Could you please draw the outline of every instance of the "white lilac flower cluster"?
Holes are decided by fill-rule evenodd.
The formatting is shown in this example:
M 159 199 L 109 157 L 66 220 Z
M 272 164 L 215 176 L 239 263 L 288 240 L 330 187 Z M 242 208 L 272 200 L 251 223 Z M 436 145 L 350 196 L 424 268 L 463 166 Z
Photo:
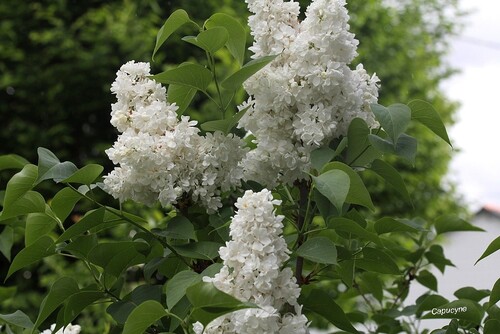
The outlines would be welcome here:
M 346 133 L 352 118 L 363 118 L 371 128 L 377 124 L 369 106 L 378 100 L 378 79 L 375 75 L 369 76 L 361 64 L 353 70 L 348 66 L 357 55 L 356 50 L 358 42 L 349 31 L 348 16 L 344 0 L 313 0 L 307 9 L 305 19 L 300 22 L 298 18 L 300 10 L 298 2 L 278 0 L 246 0 L 249 10 L 254 14 L 248 20 L 255 41 L 251 49 L 254 58 L 270 55 L 279 55 L 272 63 L 246 81 L 244 85 L 251 98 L 240 108 L 250 107 L 238 125 L 251 132 L 256 138 L 257 148 L 248 154 L 245 161 L 246 177 L 272 187 L 279 181 L 290 183 L 303 177 L 303 172 L 309 169 L 311 151 Z
M 69 324 L 64 328 L 59 329 L 57 332 L 54 332 L 54 330 L 56 326 L 56 324 L 52 324 L 50 328 L 51 329 L 47 329 L 41 332 L 41 334 L 53 334 L 51 333 L 58 334 L 79 334 L 81 330 L 81 328 L 79 325 L 75 325 Z
M 280 204 L 279 200 L 274 200 L 270 191 L 265 189 L 258 193 L 246 191 L 243 197 L 239 198 L 236 204 L 238 210 L 231 223 L 230 230 L 231 241 L 227 242 L 225 247 L 221 247 L 219 251 L 220 256 L 223 261 L 223 267 L 213 278 L 204 277 L 205 281 L 214 283 L 216 287 L 240 300 L 254 303 L 260 307 L 236 311 L 216 319 L 205 328 L 199 323 L 194 324 L 194 329 L 197 334 L 203 333 L 210 334 L 218 333 L 233 334 L 293 334 L 308 333 L 308 320 L 301 312 L 301 307 L 297 302 L 300 291 L 291 269 L 287 267 L 281 269 L 282 265 L 289 257 L 286 243 L 281 235 L 283 227 L 282 221 L 284 217 L 275 215 L 274 205 Z
M 117 102 L 112 105 L 111 122 L 121 133 L 113 147 L 105 152 L 117 167 L 104 179 L 104 189 L 120 200 L 130 199 L 147 204 L 151 204 L 158 200 L 164 206 L 176 203 L 181 196 L 190 196 L 194 202 L 198 202 L 212 212 L 221 207 L 221 193 L 240 186 L 243 175 L 241 161 L 246 153 L 243 140 L 233 135 L 226 136 L 220 132 L 201 136 L 195 122 L 183 115 L 179 120 L 176 113 L 178 106 L 167 102 L 165 88 L 150 78 L 150 63 L 137 63 L 130 61 L 121 67 L 110 90 L 117 96 Z

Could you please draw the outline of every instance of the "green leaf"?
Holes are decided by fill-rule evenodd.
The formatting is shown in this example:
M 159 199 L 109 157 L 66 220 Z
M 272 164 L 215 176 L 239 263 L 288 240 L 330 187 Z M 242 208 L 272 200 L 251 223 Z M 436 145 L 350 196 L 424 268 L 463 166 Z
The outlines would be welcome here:
M 200 274 L 198 274 L 191 270 L 186 270 L 178 273 L 167 282 L 166 287 L 166 296 L 167 308 L 172 309 L 186 294 L 186 290 L 191 286 L 201 281 L 202 278 Z
M 362 252 L 364 258 L 356 260 L 356 266 L 363 269 L 368 271 L 381 273 L 386 274 L 390 274 L 397 275 L 402 273 L 399 268 L 393 259 L 382 250 L 370 247 L 365 247 Z
M 0 314 L 0 320 L 10 325 L 18 326 L 18 327 L 31 329 L 34 325 L 30 318 L 24 313 L 22 311 L 18 310 L 13 313 L 9 314 Z
M 423 312 L 440 306 L 449 303 L 449 301 L 445 298 L 439 295 L 429 295 L 427 294 L 417 299 L 417 308 L 416 312 L 417 316 L 420 316 Z
M 339 212 L 342 212 L 342 208 L 345 201 L 349 192 L 350 186 L 350 179 L 349 175 L 345 172 L 338 169 L 333 169 L 335 170 L 330 170 L 322 174 L 317 177 L 312 177 L 315 183 L 316 189 L 323 195 L 336 207 Z
M 373 233 L 368 231 L 354 221 L 346 218 L 333 218 L 328 221 L 328 227 L 336 231 L 349 233 L 359 237 L 373 242 L 373 243 L 381 245 L 381 241 L 377 235 Z
M 426 231 L 422 227 L 413 221 L 409 220 L 399 220 L 388 217 L 385 217 L 380 219 L 375 222 L 374 227 L 375 231 L 380 235 L 381 234 L 397 232 L 408 232 L 412 233 Z
M 14 230 L 13 228 L 9 226 L 5 226 L 1 234 L 0 235 L 0 251 L 7 259 L 10 263 L 11 257 L 11 251 L 14 241 Z
M 201 322 L 205 326 L 215 319 L 222 315 L 238 310 L 246 308 L 252 308 L 257 306 L 250 303 L 242 302 L 230 295 L 218 290 L 212 283 L 200 282 L 194 285 L 193 285 L 186 290 L 187 297 L 193 306 L 193 312 L 192 314 L 194 319 Z
M 416 277 L 417 282 L 430 289 L 437 292 L 438 284 L 436 277 L 433 274 L 426 270 L 421 270 Z
M 0 300 L 5 301 L 6 301 L 12 298 L 16 295 L 17 291 L 17 287 L 15 286 L 0 286 Z
M 6 279 L 12 275 L 15 272 L 19 270 L 48 256 L 55 254 L 55 246 L 53 240 L 48 236 L 43 236 L 29 246 L 21 250 L 16 256 L 13 260 L 8 272 Z
M 402 134 L 399 138 L 396 144 L 395 150 L 395 154 L 404 158 L 413 164 L 415 163 L 415 159 L 417 151 L 417 140 L 413 137 L 409 136 L 405 134 Z
M 432 245 L 429 250 L 425 254 L 425 256 L 429 262 L 433 264 L 442 272 L 444 272 L 446 266 L 454 266 L 454 264 L 448 259 L 444 256 L 444 252 L 442 247 L 438 245 Z
M 485 231 L 478 227 L 474 226 L 460 218 L 451 214 L 449 214 L 438 217 L 434 224 L 437 235 L 449 232 L 468 231 Z
M 313 312 L 323 317 L 335 326 L 349 333 L 360 334 L 353 326 L 342 309 L 323 289 L 315 288 L 305 297 L 302 295 L 299 299 L 299 303 L 302 304 L 305 310 Z
M 66 303 L 64 307 L 64 317 L 63 315 L 64 324 L 68 324 L 74 320 L 85 308 L 101 298 L 105 298 L 106 294 L 100 291 L 94 290 L 81 290 L 68 298 Z
M 480 305 L 473 301 L 465 299 L 459 299 L 451 302 L 434 308 L 428 313 L 421 318 L 424 319 L 454 319 L 465 320 L 471 322 L 475 324 L 480 324 L 484 314 L 484 310 L 482 309 Z
M 495 305 L 500 299 L 500 277 L 495 283 L 491 291 L 490 297 L 489 300 L 489 306 Z
M 441 138 L 451 146 L 451 142 L 449 138 L 444 124 L 441 118 L 438 113 L 431 104 L 425 101 L 421 100 L 413 100 L 408 103 L 408 106 L 411 110 L 411 116 L 412 120 L 416 120 L 425 126 Z
M 209 241 L 202 241 L 198 242 L 190 243 L 182 245 L 176 245 L 172 247 L 182 256 L 195 259 L 211 260 L 219 256 L 218 251 L 222 245 L 218 243 Z
M 200 32 L 196 37 L 192 36 L 187 36 L 181 39 L 204 50 L 213 55 L 214 54 L 225 45 L 229 38 L 229 34 L 227 29 L 223 27 L 214 27 Z
M 91 234 L 87 235 L 84 235 L 74 238 L 73 241 L 64 247 L 64 250 L 78 257 L 86 259 L 91 250 L 98 244 L 97 235 L 95 234 Z
M 0 171 L 8 169 L 21 169 L 26 165 L 30 163 L 27 160 L 20 156 L 15 154 L 7 154 L 9 155 L 4 155 L 0 156 Z
M 207 88 L 211 82 L 212 78 L 212 74 L 210 70 L 198 64 L 186 63 L 181 65 L 176 68 L 168 70 L 150 77 L 158 82 L 165 84 L 169 84 L 180 85 L 188 87 L 205 92 Z
M 318 171 L 321 171 L 324 165 L 328 163 L 333 159 L 335 155 L 335 151 L 330 148 L 326 146 L 317 149 L 311 152 L 311 163 L 314 168 Z
M 372 272 L 363 272 L 360 276 L 359 284 L 362 292 L 366 294 L 371 294 L 380 302 L 382 302 L 383 296 L 383 284 L 379 274 Z
M 73 163 L 69 162 L 65 162 L 61 163 L 59 159 L 49 150 L 40 146 L 37 151 L 38 155 L 38 177 L 36 181 L 36 184 L 48 179 L 52 179 L 58 182 L 63 179 L 66 178 L 77 170 L 77 167 Z
M 94 227 L 104 223 L 104 218 L 105 208 L 100 208 L 95 210 L 87 212 L 84 217 L 79 220 L 78 223 L 74 224 L 70 227 L 57 239 L 56 244 L 70 239 L 74 237 L 82 234 Z
M 167 19 L 163 26 L 159 30 L 157 35 L 155 47 L 152 56 L 153 61 L 156 54 L 159 49 L 163 44 L 170 36 L 173 33 L 185 24 L 189 23 L 197 26 L 195 22 L 190 19 L 186 11 L 180 9 L 173 12 Z
M 8 204 L 10 205 L 5 205 L 0 217 L 0 220 L 4 220 L 10 218 L 18 216 L 36 212 L 46 212 L 46 205 L 45 201 L 43 197 L 40 193 L 33 191 L 28 191 L 19 198 L 13 203 Z
M 397 170 L 393 167 L 387 163 L 379 159 L 375 159 L 371 165 L 370 169 L 376 173 L 380 176 L 401 195 L 406 202 L 411 204 L 411 199 L 403 179 Z
M 490 291 L 485 289 L 479 290 L 473 287 L 464 287 L 455 291 L 454 294 L 458 299 L 466 299 L 471 300 L 477 302 L 479 302 L 490 295 Z
M 38 175 L 38 171 L 36 165 L 28 164 L 23 167 L 23 169 L 12 177 L 7 184 L 5 192 L 4 201 L 4 209 L 15 202 L 19 199 L 34 187 Z
M 82 195 L 69 187 L 67 187 L 60 190 L 54 197 L 50 202 L 50 206 L 55 215 L 59 218 L 62 222 L 69 216 L 77 202 L 82 198 Z
M 172 104 L 175 103 L 178 107 L 177 114 L 181 116 L 189 106 L 195 95 L 196 95 L 197 89 L 186 86 L 180 85 L 171 84 L 168 86 L 167 97 L 167 101 Z
M 213 131 L 211 132 L 220 131 L 224 133 L 224 134 L 228 134 L 232 129 L 239 121 L 243 116 L 248 109 L 248 107 L 237 113 L 231 117 L 226 119 L 220 120 L 209 121 L 204 123 L 199 126 L 205 131 Z
M 44 213 L 32 213 L 27 216 L 26 220 L 25 241 L 25 246 L 29 246 L 37 240 L 43 236 L 46 235 L 56 226 L 57 222 L 55 219 Z
M 232 55 L 239 63 L 241 65 L 243 64 L 246 48 L 246 32 L 243 26 L 235 19 L 229 15 L 222 13 L 216 13 L 209 18 L 205 23 L 206 28 L 220 27 L 224 27 L 229 34 L 229 38 L 227 41 L 226 46 Z
M 275 59 L 277 55 L 273 55 L 269 56 L 265 56 L 251 61 L 244 65 L 241 69 L 234 73 L 224 80 L 221 84 L 222 87 L 228 90 L 235 91 L 249 78 Z
M 119 301 L 112 304 L 107 308 L 107 312 L 112 316 L 115 321 L 120 324 L 124 324 L 132 311 L 134 309 L 139 305 L 146 301 L 151 300 L 155 301 L 159 303 L 161 300 L 162 290 L 162 286 L 158 285 L 140 285 L 130 293 L 124 297 Z
M 186 217 L 182 216 L 176 216 L 169 220 L 165 229 L 165 233 L 167 237 L 174 239 L 187 239 L 196 240 L 196 234 L 195 236 L 194 226 Z
M 144 302 L 135 308 L 129 315 L 124 325 L 123 334 L 141 334 L 145 333 L 146 329 L 159 320 L 163 317 L 168 315 L 163 306 L 158 302 L 153 300 L 149 300 Z
M 495 319 L 489 319 L 484 323 L 484 327 L 483 334 L 496 334 L 500 333 L 500 321 Z
M 348 140 L 348 143 L 345 160 L 347 165 L 352 166 L 364 166 L 372 162 L 376 158 L 380 156 L 380 152 L 373 148 L 368 138 L 370 131 L 365 121 L 359 118 L 355 118 L 350 122 L 347 136 Z
M 298 248 L 296 252 L 297 256 L 299 256 L 311 261 L 318 263 L 331 264 L 337 264 L 337 250 L 335 244 L 329 239 L 325 237 L 315 237 L 307 240 Z
M 49 293 L 45 297 L 41 303 L 39 313 L 36 321 L 34 327 L 38 328 L 41 323 L 46 319 L 63 303 L 72 295 L 79 292 L 79 288 L 77 283 L 74 279 L 66 277 L 62 277 L 54 282 L 50 289 Z
M 144 242 L 136 242 L 124 241 L 122 242 L 113 242 L 101 243 L 96 246 L 89 252 L 88 257 L 89 261 L 105 269 L 105 272 L 112 275 L 117 278 L 124 270 L 133 265 L 141 263 L 145 258 L 145 256 L 141 254 L 148 250 L 148 245 Z
M 489 244 L 487 248 L 477 261 L 474 263 L 476 264 L 483 259 L 494 253 L 500 249 L 500 236 L 499 236 Z
M 407 128 L 411 120 L 411 111 L 406 105 L 400 104 L 394 104 L 388 107 L 387 108 L 381 105 L 376 104 L 372 104 L 371 108 L 376 118 L 393 143 L 397 143 L 399 138 L 404 132 Z
M 67 183 L 74 183 L 88 185 L 92 184 L 100 175 L 104 169 L 103 166 L 96 164 L 89 164 L 79 169 L 73 173 L 68 177 L 62 180 L 62 182 Z
M 459 321 L 458 323 L 457 319 L 452 319 L 448 325 L 445 332 L 442 334 L 460 334 L 458 331 L 459 325 Z
M 331 170 L 340 170 L 344 172 L 349 176 L 350 182 L 349 190 L 345 202 L 354 204 L 361 205 L 374 211 L 375 209 L 369 193 L 367 189 L 359 175 L 350 167 L 340 162 L 335 161 L 328 164 L 324 167 L 323 172 Z

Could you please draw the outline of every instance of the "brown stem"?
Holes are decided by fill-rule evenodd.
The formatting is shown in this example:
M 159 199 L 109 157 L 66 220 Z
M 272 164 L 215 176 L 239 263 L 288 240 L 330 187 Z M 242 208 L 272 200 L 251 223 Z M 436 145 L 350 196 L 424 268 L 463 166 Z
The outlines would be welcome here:
M 298 236 L 296 245 L 298 249 L 304 242 L 305 238 L 303 231 L 305 220 L 305 216 L 306 210 L 308 203 L 308 198 L 310 189 L 310 185 L 308 181 L 303 180 L 294 184 L 299 187 L 299 206 L 298 213 L 296 219 L 296 224 L 298 231 Z M 304 259 L 302 257 L 298 256 L 296 260 L 296 279 L 298 284 L 301 285 L 305 282 L 302 275 Z

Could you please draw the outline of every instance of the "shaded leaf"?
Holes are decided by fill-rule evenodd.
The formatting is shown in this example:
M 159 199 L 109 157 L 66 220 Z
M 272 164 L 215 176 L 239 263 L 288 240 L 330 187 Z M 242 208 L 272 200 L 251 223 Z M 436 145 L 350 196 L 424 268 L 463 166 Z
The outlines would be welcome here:
M 340 170 L 346 173 L 349 177 L 350 182 L 349 189 L 348 193 L 345 200 L 348 203 L 360 205 L 365 207 L 374 211 L 375 209 L 369 193 L 360 176 L 350 167 L 340 162 L 331 162 L 324 167 L 323 172 L 331 170 Z
M 55 254 L 55 246 L 53 240 L 48 236 L 43 236 L 30 245 L 23 249 L 17 254 L 13 260 L 8 272 L 6 278 L 10 277 L 13 273 L 19 270 L 48 256 Z
M 29 164 L 29 161 L 28 161 L 24 158 L 18 155 L 14 154 L 9 154 L 7 155 L 1 155 L 0 158 L 0 171 L 8 169 L 22 169 L 25 165 Z
M 500 277 L 495 283 L 491 291 L 489 302 L 490 308 L 493 304 L 494 306 L 500 299 Z
M 166 289 L 166 296 L 167 308 L 172 309 L 186 294 L 186 290 L 191 286 L 201 281 L 202 277 L 200 274 L 198 274 L 191 270 L 186 270 L 178 273 L 167 282 Z
M 370 169 L 376 173 L 380 176 L 400 194 L 406 202 L 411 203 L 411 199 L 403 179 L 397 170 L 393 167 L 387 163 L 379 159 L 375 159 L 371 165 Z
M 296 252 L 297 256 L 299 256 L 311 261 L 318 263 L 331 264 L 337 264 L 337 250 L 334 243 L 329 239 L 325 237 L 315 237 L 307 240 L 298 248 Z
M 275 59 L 277 55 L 272 55 L 270 56 L 266 56 L 256 59 L 252 60 L 244 65 L 242 68 L 231 75 L 223 81 L 222 81 L 221 85 L 224 89 L 235 91 L 249 78 Z
M 230 295 L 218 290 L 212 283 L 200 282 L 188 288 L 186 292 L 187 297 L 193 306 L 193 312 L 192 314 L 194 319 L 201 322 L 205 326 L 213 320 L 220 316 L 240 309 L 256 307 L 256 306 L 250 303 L 242 302 Z
M 194 229 L 194 226 L 188 219 L 183 216 L 176 216 L 169 220 L 165 229 L 166 236 L 170 238 L 177 239 L 191 239 L 195 241 L 196 237 Z
M 89 185 L 95 181 L 99 177 L 103 170 L 103 166 L 96 164 L 89 164 L 79 169 L 73 173 L 68 177 L 62 180 L 62 182 L 67 183 L 75 183 L 80 184 Z
M 211 82 L 212 78 L 212 74 L 210 70 L 201 65 L 192 63 L 186 63 L 181 65 L 176 68 L 168 70 L 150 77 L 158 82 L 165 84 L 172 84 L 186 86 L 200 91 L 205 92 L 207 88 Z
M 146 329 L 159 320 L 163 317 L 168 315 L 163 306 L 159 302 L 152 300 L 148 300 L 136 307 L 129 315 L 124 325 L 123 334 L 141 334 L 145 333 Z
M 500 236 L 499 236 L 491 242 L 483 253 L 480 257 L 475 263 L 476 264 L 483 259 L 494 253 L 500 249 Z
M 229 34 L 227 29 L 223 27 L 214 27 L 200 32 L 196 37 L 192 36 L 185 36 L 182 40 L 199 47 L 209 53 L 213 54 L 223 47 L 229 39 Z
M 69 216 L 77 202 L 82 198 L 82 195 L 69 187 L 67 187 L 60 190 L 54 197 L 50 202 L 50 206 L 55 215 L 59 218 L 62 222 Z
M 421 270 L 416 277 L 416 279 L 419 283 L 428 288 L 432 290 L 437 292 L 438 284 L 438 282 L 436 278 L 433 274 L 426 270 Z
M 456 300 L 449 303 L 432 308 L 433 309 L 421 318 L 424 319 L 441 319 L 445 318 L 450 319 L 456 319 L 469 321 L 475 324 L 480 324 L 484 314 L 484 311 L 479 304 L 470 300 L 464 299 L 459 299 L 461 300 Z
M 26 220 L 25 239 L 25 246 L 29 246 L 37 240 L 43 236 L 47 234 L 56 226 L 57 222 L 53 218 L 48 215 L 44 213 L 32 213 L 27 216 Z
M 13 313 L 9 314 L 0 314 L 0 320 L 8 324 L 16 326 L 23 328 L 27 328 L 29 329 L 33 328 L 34 324 L 31 320 L 26 314 L 19 310 L 18 310 Z
M 311 152 L 311 163 L 314 168 L 318 171 L 321 171 L 324 165 L 328 163 L 333 159 L 335 155 L 335 151 L 330 148 L 326 146 L 323 146 Z
M 227 41 L 226 46 L 231 54 L 239 63 L 241 65 L 243 64 L 246 48 L 246 32 L 243 26 L 235 19 L 229 15 L 222 13 L 216 13 L 209 18 L 204 25 L 208 28 L 211 28 L 219 26 L 225 28 L 229 34 L 229 38 Z
M 438 245 L 434 245 L 430 247 L 430 248 L 424 255 L 430 263 L 434 265 L 442 272 L 444 272 L 446 266 L 454 266 L 454 264 L 448 259 L 444 256 L 444 252 L 442 247 Z
M 103 292 L 94 290 L 81 290 L 68 298 L 66 303 L 64 307 L 64 314 L 63 319 L 65 325 L 70 323 L 72 321 L 88 306 L 92 304 L 96 301 L 107 296 Z
M 425 295 L 417 299 L 417 307 L 416 314 L 421 316 L 422 312 L 441 306 L 450 302 L 445 298 L 439 295 Z
M 330 170 L 322 174 L 317 177 L 312 177 L 314 181 L 316 189 L 330 201 L 337 209 L 340 213 L 342 211 L 342 207 L 347 197 L 349 191 L 350 185 L 350 179 L 348 174 L 343 171 L 338 169 L 333 169 L 335 170 Z
M 85 233 L 85 232 L 98 225 L 104 223 L 104 218 L 105 208 L 98 208 L 100 209 L 93 210 L 86 213 L 85 216 L 81 218 L 78 222 L 74 224 L 70 227 L 57 239 L 56 244 L 70 239 L 74 237 Z
M 441 118 L 437 112 L 431 104 L 425 101 L 421 100 L 413 100 L 408 103 L 408 105 L 411 110 L 411 118 L 419 122 L 425 126 L 441 138 L 451 146 L 452 146 L 445 127 L 443 122 Z
M 34 326 L 36 329 L 46 319 L 64 302 L 72 295 L 80 291 L 77 283 L 74 279 L 66 277 L 62 277 L 54 282 L 50 289 L 48 294 L 46 295 L 41 304 L 38 316 Z
M 400 104 L 394 104 L 388 107 L 387 108 L 381 105 L 376 104 L 372 104 L 371 108 L 376 118 L 393 143 L 397 143 L 399 138 L 404 132 L 407 128 L 411 120 L 411 111 L 406 105 Z
M 368 271 L 381 273 L 386 274 L 390 274 L 397 275 L 401 273 L 400 269 L 393 259 L 383 251 L 378 249 L 369 247 L 365 247 L 362 252 L 364 258 L 356 260 L 356 266 L 363 269 Z
M 196 259 L 211 260 L 219 256 L 218 251 L 222 245 L 218 243 L 209 241 L 202 241 L 198 242 L 195 242 L 182 245 L 177 245 L 173 246 L 174 248 L 181 256 Z
M 14 241 L 14 230 L 13 228 L 9 226 L 5 226 L 1 234 L 0 235 L 0 251 L 7 259 L 10 263 L 11 257 L 11 251 Z
M 437 234 L 448 233 L 446 232 L 469 231 L 484 231 L 484 230 L 471 224 L 456 216 L 450 214 L 441 216 L 436 220 L 434 224 Z
M 454 294 L 458 299 L 466 299 L 471 300 L 477 302 L 479 302 L 490 295 L 490 291 L 485 289 L 479 290 L 473 287 L 464 287 L 455 291 Z
M 210 132 L 220 131 L 225 134 L 228 134 L 244 115 L 249 108 L 247 107 L 229 118 L 224 119 L 220 120 L 208 121 L 199 126 L 205 131 L 212 131 Z
M 484 323 L 484 327 L 483 334 L 496 334 L 500 333 L 500 321 L 495 319 L 489 319 Z
M 345 160 L 347 165 L 352 166 L 364 166 L 372 162 L 376 157 L 377 159 L 380 155 L 379 151 L 373 148 L 368 138 L 370 131 L 365 121 L 359 118 L 355 118 L 350 123 L 347 136 L 348 140 L 348 143 Z
M 399 220 L 388 217 L 385 217 L 380 219 L 375 222 L 374 228 L 378 235 L 382 234 L 396 232 L 408 232 L 412 233 L 426 231 L 422 227 L 413 221 L 409 220 Z
M 373 243 L 381 245 L 381 241 L 377 235 L 367 230 L 354 221 L 346 218 L 333 218 L 328 221 L 328 227 L 333 229 L 337 231 L 345 232 L 353 234 L 353 235 L 373 242 Z
M 195 95 L 196 95 L 197 89 L 187 86 L 171 84 L 168 86 L 167 97 L 167 101 L 172 104 L 175 103 L 178 107 L 177 114 L 181 116 L 189 106 Z
M 156 54 L 159 49 L 170 36 L 173 33 L 185 24 L 190 23 L 196 25 L 196 23 L 191 20 L 189 16 L 185 10 L 180 9 L 175 11 L 169 16 L 164 24 L 160 29 L 157 34 L 155 46 L 152 56 L 153 61 Z
M 315 313 L 323 317 L 338 328 L 350 333 L 360 334 L 355 328 L 354 328 L 342 309 L 323 289 L 315 288 L 306 296 L 301 295 L 298 302 L 303 305 L 304 309 Z

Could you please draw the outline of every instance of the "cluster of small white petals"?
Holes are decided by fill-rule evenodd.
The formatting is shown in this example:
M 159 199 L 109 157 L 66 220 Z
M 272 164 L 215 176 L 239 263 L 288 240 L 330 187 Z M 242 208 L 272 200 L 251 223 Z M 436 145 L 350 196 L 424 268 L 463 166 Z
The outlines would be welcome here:
M 59 329 L 57 332 L 54 332 L 54 330 L 56 326 L 56 324 L 52 324 L 50 328 L 51 329 L 47 329 L 41 332 L 41 334 L 53 334 L 51 333 L 58 334 L 79 334 L 81 330 L 81 327 L 78 325 L 73 325 L 69 324 L 64 328 Z
M 308 321 L 301 311 L 301 306 L 296 302 L 301 292 L 290 268 L 281 269 L 282 265 L 289 257 L 289 251 L 285 241 L 281 235 L 283 227 L 282 221 L 284 217 L 275 215 L 274 205 L 280 204 L 279 200 L 274 200 L 270 191 L 265 189 L 258 193 L 246 191 L 243 197 L 239 198 L 236 204 L 238 210 L 230 226 L 230 233 L 231 239 L 225 246 L 220 248 L 219 253 L 223 263 L 221 270 L 212 278 L 205 277 L 204 281 L 213 282 L 216 287 L 242 301 L 256 303 L 260 308 L 239 310 L 219 318 L 209 324 L 203 331 L 207 334 L 221 333 L 232 334 L 273 334 L 277 333 L 288 334 L 308 333 Z M 199 323 L 194 326 L 195 333 L 200 334 L 204 328 Z M 293 307 L 294 313 L 286 312 L 287 307 Z
M 224 136 L 220 131 L 204 136 L 199 135 L 199 130 L 196 126 L 197 122 L 184 115 L 179 120 L 176 113 L 177 105 L 166 102 L 166 91 L 164 87 L 148 77 L 150 73 L 149 64 L 130 61 L 121 67 L 113 84 L 111 90 L 117 97 L 117 102 L 112 105 L 111 122 L 121 133 L 113 146 L 105 152 L 117 167 L 105 177 L 104 183 L 106 191 L 122 201 L 130 199 L 147 204 L 152 204 L 159 200 L 163 206 L 176 203 L 181 196 L 190 196 L 194 202 L 198 202 L 212 212 L 221 207 L 221 193 L 240 186 L 243 173 L 241 162 L 245 155 L 244 141 L 233 135 Z
M 246 0 L 253 15 L 248 20 L 255 40 L 251 49 L 256 57 L 279 55 L 274 61 L 245 82 L 245 88 L 251 97 L 244 106 L 250 106 L 244 117 L 239 121 L 239 126 L 251 132 L 256 138 L 257 148 L 248 155 L 245 161 L 245 177 L 272 187 L 281 181 L 289 183 L 301 178 L 310 167 L 310 152 L 347 133 L 348 126 L 353 118 L 363 118 L 371 128 L 377 125 L 369 106 L 378 101 L 378 79 L 375 75 L 369 76 L 361 64 L 353 70 L 348 66 L 357 55 L 356 50 L 358 42 L 349 31 L 348 16 L 344 0 L 313 0 L 307 9 L 305 20 L 298 22 L 299 8 L 298 2 L 278 0 Z

